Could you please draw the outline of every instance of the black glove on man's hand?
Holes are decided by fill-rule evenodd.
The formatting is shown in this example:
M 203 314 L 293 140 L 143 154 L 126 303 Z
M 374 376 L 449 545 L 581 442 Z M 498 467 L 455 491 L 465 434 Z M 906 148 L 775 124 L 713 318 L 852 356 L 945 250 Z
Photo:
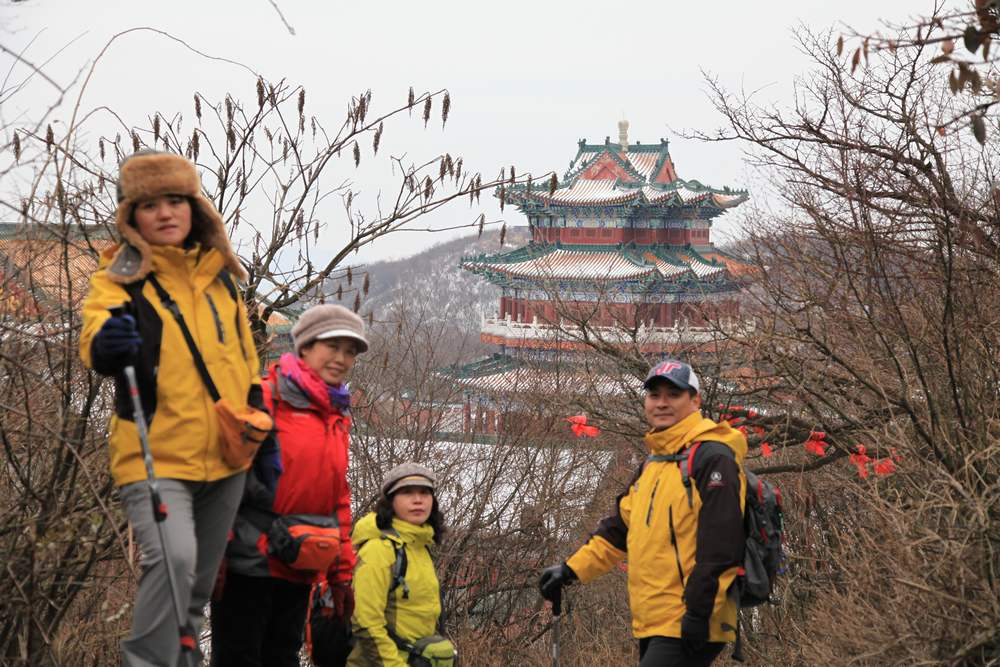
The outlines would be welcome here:
M 131 315 L 123 314 L 109 317 L 95 336 L 91 345 L 92 367 L 98 372 L 104 375 L 113 375 L 119 373 L 127 366 L 135 362 L 142 341 L 136 327 L 136 321 Z
M 565 563 L 553 566 L 544 569 L 539 580 L 539 589 L 542 596 L 549 601 L 554 601 L 560 594 L 562 587 L 577 579 L 577 574 Z
M 709 635 L 709 620 L 692 614 L 691 612 L 686 612 L 682 619 L 681 626 L 681 638 L 682 646 L 686 654 L 693 655 L 701 651 L 705 646 L 708 641 Z

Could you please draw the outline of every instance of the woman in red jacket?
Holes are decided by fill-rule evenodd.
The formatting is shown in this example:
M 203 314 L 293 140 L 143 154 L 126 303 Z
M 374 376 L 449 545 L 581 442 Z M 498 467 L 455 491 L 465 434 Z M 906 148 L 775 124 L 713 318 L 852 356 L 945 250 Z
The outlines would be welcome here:
M 305 312 L 291 331 L 296 354 L 286 353 L 270 368 L 262 384 L 266 405 L 275 419 L 277 447 L 260 451 L 250 473 L 227 552 L 226 572 L 221 594 L 212 604 L 213 649 L 212 664 L 218 667 L 238 666 L 298 667 L 311 585 L 326 577 L 335 606 L 335 616 L 349 624 L 354 602 L 351 581 L 355 558 L 350 539 L 352 524 L 347 477 L 350 392 L 345 381 L 358 355 L 368 349 L 362 318 L 338 305 L 318 305 Z

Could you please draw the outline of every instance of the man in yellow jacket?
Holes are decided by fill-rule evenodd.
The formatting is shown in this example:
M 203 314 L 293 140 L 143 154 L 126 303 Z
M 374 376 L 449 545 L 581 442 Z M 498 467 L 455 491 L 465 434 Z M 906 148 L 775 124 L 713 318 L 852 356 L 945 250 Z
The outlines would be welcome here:
M 727 423 L 717 424 L 701 415 L 700 381 L 690 365 L 676 360 L 664 360 L 651 368 L 645 380 L 644 414 L 651 428 L 644 438 L 651 454 L 640 468 L 630 486 L 616 501 L 616 512 L 601 521 L 589 540 L 564 563 L 544 569 L 540 581 L 541 595 L 553 600 L 565 585 L 578 578 L 583 584 L 600 577 L 628 557 L 628 584 L 634 636 L 640 640 L 640 667 L 709 666 L 728 642 L 735 641 L 737 602 L 728 593 L 743 559 L 744 541 L 743 518 L 746 480 L 741 466 L 747 449 L 745 437 Z

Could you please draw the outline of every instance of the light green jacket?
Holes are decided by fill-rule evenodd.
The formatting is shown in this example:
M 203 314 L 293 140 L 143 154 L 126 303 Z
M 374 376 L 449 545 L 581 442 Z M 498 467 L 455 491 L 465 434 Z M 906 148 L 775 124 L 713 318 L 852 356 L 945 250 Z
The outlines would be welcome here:
M 387 626 L 392 627 L 399 636 L 410 642 L 435 633 L 440 611 L 440 588 L 429 549 L 433 542 L 433 528 L 426 524 L 419 526 L 394 518 L 392 525 L 398 535 L 384 534 L 376 525 L 374 513 L 370 513 L 355 524 L 351 537 L 358 556 L 353 578 L 356 604 L 352 620 L 353 632 L 358 641 L 347 663 L 353 667 L 406 667 L 407 656 L 388 635 Z M 392 569 L 396 558 L 394 546 L 405 548 L 407 563 L 404 586 L 400 585 L 389 595 L 392 579 Z

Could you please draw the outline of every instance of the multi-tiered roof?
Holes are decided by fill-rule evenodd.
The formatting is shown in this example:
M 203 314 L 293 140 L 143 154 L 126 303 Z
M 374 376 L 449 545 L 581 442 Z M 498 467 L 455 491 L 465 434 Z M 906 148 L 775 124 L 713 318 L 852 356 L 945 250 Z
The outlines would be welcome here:
M 679 286 L 700 283 L 706 287 L 738 277 L 746 270 L 741 261 L 715 248 L 710 239 L 711 219 L 747 200 L 747 191 L 711 188 L 696 181 L 684 181 L 677 176 L 666 139 L 652 145 L 628 144 L 624 136 L 619 143 L 590 144 L 580 140 L 578 150 L 560 184 L 553 190 L 543 183 L 519 184 L 499 193 L 506 202 L 516 205 L 528 218 L 532 231 L 532 244 L 507 253 L 463 258 L 463 267 L 503 287 L 526 287 L 528 283 L 540 281 L 573 282 L 577 281 L 628 282 L 648 293 L 649 284 L 669 282 Z
M 525 212 L 540 208 L 594 206 L 678 208 L 696 210 L 701 219 L 714 217 L 746 200 L 746 191 L 710 188 L 695 180 L 685 181 L 678 177 L 665 138 L 651 145 L 620 143 L 589 144 L 580 139 L 577 153 L 558 187 L 550 193 L 546 183 L 516 186 L 505 192 L 507 201 L 517 204 Z
M 481 255 L 463 259 L 463 269 L 481 275 L 494 284 L 510 287 L 535 281 L 625 281 L 645 284 L 669 280 L 677 285 L 694 282 L 707 283 L 714 280 L 739 276 L 746 272 L 746 266 L 737 258 L 716 249 L 700 251 L 690 247 L 685 248 L 621 246 L 611 248 L 594 244 L 534 244 L 507 253 L 489 256 Z
M 525 373 L 525 367 L 505 355 L 514 350 L 532 350 L 536 360 L 545 360 L 545 351 L 585 349 L 561 315 L 566 306 L 594 314 L 587 327 L 604 330 L 608 341 L 622 335 L 622 324 L 632 318 L 632 342 L 651 354 L 663 353 L 682 344 L 711 345 L 718 333 L 697 319 L 699 306 L 711 300 L 723 313 L 736 316 L 736 295 L 749 268 L 743 261 L 715 247 L 711 240 L 712 219 L 748 200 L 746 190 L 708 187 L 697 181 L 679 178 L 665 138 L 654 144 L 628 143 L 626 122 L 622 122 L 619 143 L 589 144 L 583 139 L 562 180 L 519 184 L 498 190 L 497 195 L 526 215 L 533 238 L 527 246 L 503 253 L 462 258 L 462 267 L 502 288 L 498 315 L 483 320 L 482 341 L 501 345 L 502 354 L 462 369 L 462 383 L 489 385 L 489 378 Z M 497 358 L 511 366 L 499 372 Z

